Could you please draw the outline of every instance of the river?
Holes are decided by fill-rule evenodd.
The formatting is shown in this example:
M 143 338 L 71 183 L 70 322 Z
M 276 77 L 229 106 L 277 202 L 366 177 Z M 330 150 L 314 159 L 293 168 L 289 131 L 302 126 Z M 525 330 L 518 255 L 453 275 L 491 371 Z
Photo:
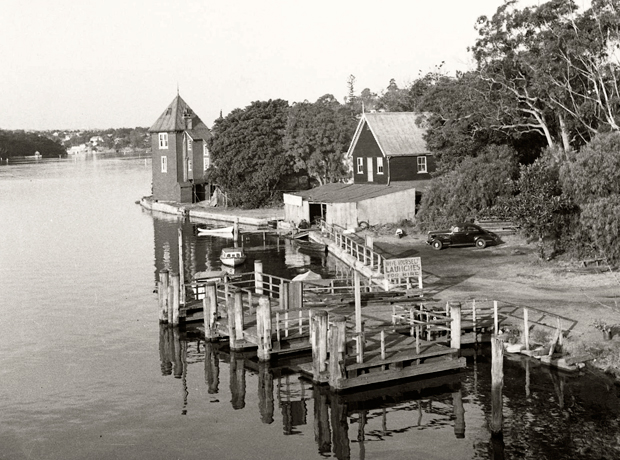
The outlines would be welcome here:
M 184 267 L 188 275 L 198 270 L 219 269 L 217 256 L 223 243 L 216 238 L 195 236 L 195 224 L 147 212 L 134 202 L 151 191 L 151 161 L 147 157 L 86 155 L 54 160 L 15 159 L 0 165 L 0 459 L 271 459 L 275 458 L 430 459 L 620 459 L 619 388 L 605 378 L 588 373 L 579 376 L 556 373 L 520 357 L 505 360 L 503 437 L 492 437 L 488 428 L 491 406 L 489 353 L 470 353 L 467 370 L 435 379 L 418 381 L 336 396 L 303 380 L 277 363 L 265 364 L 159 325 L 155 286 L 158 270 L 174 266 L 177 229 L 182 228 L 187 257 Z M 312 258 L 264 241 L 258 236 L 244 242 L 250 258 L 245 269 L 251 269 L 252 260 L 262 260 L 265 273 L 290 277 L 309 268 L 327 275 L 341 268 L 336 261 Z

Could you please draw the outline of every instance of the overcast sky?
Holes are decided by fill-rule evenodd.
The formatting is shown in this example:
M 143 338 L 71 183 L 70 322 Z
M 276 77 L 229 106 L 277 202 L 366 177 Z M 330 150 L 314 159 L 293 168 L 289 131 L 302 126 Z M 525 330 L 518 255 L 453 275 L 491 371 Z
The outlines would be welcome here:
M 0 129 L 100 129 L 151 125 L 175 97 L 178 85 L 181 95 L 209 127 L 222 111 L 224 115 L 253 101 L 281 98 L 291 102 L 307 100 L 313 102 L 324 94 L 333 94 L 341 103 L 347 92 L 347 79 L 352 73 L 356 78 L 356 93 L 368 88 L 379 94 L 393 77 L 401 87 L 444 61 L 448 72 L 473 68 L 467 47 L 473 45 L 476 37 L 475 22 L 480 15 L 492 15 L 504 0 L 384 0 L 380 1 L 318 0 L 308 1 L 276 0 L 2 0 L 0 8 Z M 521 5 L 536 4 L 539 0 L 521 0 Z

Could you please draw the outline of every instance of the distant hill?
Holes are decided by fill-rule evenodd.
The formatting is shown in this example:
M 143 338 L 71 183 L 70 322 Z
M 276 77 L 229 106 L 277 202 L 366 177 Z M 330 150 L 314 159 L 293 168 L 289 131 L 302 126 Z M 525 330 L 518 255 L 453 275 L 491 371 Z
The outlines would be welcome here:
M 68 151 L 58 142 L 35 132 L 26 132 L 21 130 L 11 131 L 0 130 L 0 158 L 5 159 L 18 156 L 31 156 L 38 152 L 44 157 L 51 157 L 66 156 Z

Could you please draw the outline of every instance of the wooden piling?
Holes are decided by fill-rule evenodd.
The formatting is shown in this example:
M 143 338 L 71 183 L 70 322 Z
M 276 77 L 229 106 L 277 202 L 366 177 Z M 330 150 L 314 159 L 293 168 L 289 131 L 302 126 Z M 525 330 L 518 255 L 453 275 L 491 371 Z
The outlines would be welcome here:
M 272 336 L 271 313 L 271 302 L 269 296 L 260 296 L 258 300 L 258 306 L 256 314 L 258 345 L 257 356 L 260 361 L 269 361 L 272 348 Z
M 452 348 L 461 349 L 461 302 L 449 302 L 451 322 L 451 334 L 450 347 Z
M 461 439 L 465 437 L 465 413 L 462 396 L 462 391 L 460 390 L 452 394 L 453 398 L 453 405 L 455 417 L 454 428 L 455 437 L 458 439 Z
M 179 268 L 179 276 L 180 290 L 179 301 L 181 305 L 185 305 L 186 301 L 185 296 L 185 287 L 184 266 L 183 243 L 182 229 L 179 226 L 178 230 Z
M 523 341 L 525 348 L 526 351 L 529 351 L 529 329 L 528 312 L 528 308 L 524 307 L 523 310 Z
M 234 242 L 238 242 L 239 240 L 240 235 L 239 228 L 239 223 L 238 219 L 236 219 L 233 225 L 233 238 Z
M 293 281 L 290 283 L 289 298 L 289 307 L 292 309 L 299 309 L 303 308 L 303 283 L 299 281 Z
M 243 357 L 235 352 L 231 352 L 230 357 L 230 379 L 231 402 L 233 409 L 237 410 L 245 408 L 245 396 L 246 392 L 245 375 L 245 361 Z
M 256 259 L 254 263 L 255 285 L 255 293 L 258 295 L 263 295 L 263 266 L 262 261 Z
M 169 322 L 174 326 L 179 326 L 179 304 L 180 282 L 179 273 L 171 273 L 170 275 L 169 296 L 168 296 L 170 304 L 169 318 Z
M 354 269 L 354 289 L 355 311 L 355 321 L 356 327 L 355 331 L 359 334 L 362 332 L 362 326 L 361 303 L 360 276 L 358 271 Z
M 259 410 L 261 421 L 265 424 L 272 424 L 274 420 L 273 414 L 274 416 L 273 376 L 270 370 L 269 363 L 267 362 L 259 362 L 259 369 L 258 377 L 259 385 L 259 389 L 258 393 L 259 399 Z
M 239 291 L 234 293 L 234 319 L 236 335 L 236 341 L 243 340 L 244 323 L 243 306 L 243 300 L 242 293 L 243 292 Z
M 331 318 L 331 335 L 329 366 L 329 383 L 331 387 L 336 389 L 340 387 L 340 382 L 346 378 L 344 364 L 346 349 L 346 317 L 339 315 L 337 315 Z
M 159 272 L 158 296 L 159 300 L 160 311 L 159 318 L 160 323 L 168 323 L 168 294 L 169 274 L 168 270 L 164 269 Z
M 208 394 L 217 394 L 219 390 L 219 354 L 214 344 L 205 341 L 205 382 L 207 385 Z
M 498 308 L 498 302 L 496 301 L 493 302 L 494 314 L 494 333 L 496 336 L 499 332 L 499 327 Z
M 327 351 L 327 341 L 328 319 L 328 315 L 326 311 L 321 310 L 316 312 L 312 315 L 312 347 L 313 369 L 313 378 L 315 382 L 319 382 L 321 374 L 326 371 Z
M 503 427 L 502 400 L 503 378 L 503 355 L 504 351 L 503 340 L 496 335 L 491 338 L 492 360 L 491 374 L 492 372 L 491 393 L 492 413 L 489 425 L 491 433 L 494 435 L 501 434 Z

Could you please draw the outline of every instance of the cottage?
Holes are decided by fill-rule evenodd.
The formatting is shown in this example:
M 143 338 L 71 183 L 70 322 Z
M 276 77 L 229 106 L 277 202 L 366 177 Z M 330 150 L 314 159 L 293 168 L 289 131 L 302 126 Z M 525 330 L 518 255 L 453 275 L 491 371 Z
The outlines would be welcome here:
M 205 173 L 209 166 L 209 154 L 206 144 L 211 135 L 207 127 L 178 94 L 157 120 L 150 128 L 153 160 L 152 165 L 153 182 L 152 187 L 152 195 L 154 200 L 184 203 L 192 203 L 204 200 L 210 196 L 210 186 L 205 179 Z
M 433 156 L 428 150 L 424 138 L 425 128 L 418 125 L 417 121 L 424 114 L 411 112 L 379 112 L 363 114 L 358 125 L 349 149 L 346 156 L 352 160 L 353 170 L 353 183 L 383 184 L 390 185 L 394 182 L 428 180 L 431 172 L 435 171 L 435 164 Z
M 285 220 L 298 224 L 303 220 L 312 222 L 319 218 L 330 224 L 335 224 L 345 228 L 357 227 L 362 222 L 372 225 L 397 222 L 401 220 L 414 220 L 417 206 L 421 196 L 421 192 L 427 185 L 435 166 L 434 158 L 427 148 L 423 136 L 426 130 L 415 122 L 423 114 L 408 112 L 363 113 L 347 153 L 353 165 L 353 184 L 329 184 L 306 191 L 284 194 Z

